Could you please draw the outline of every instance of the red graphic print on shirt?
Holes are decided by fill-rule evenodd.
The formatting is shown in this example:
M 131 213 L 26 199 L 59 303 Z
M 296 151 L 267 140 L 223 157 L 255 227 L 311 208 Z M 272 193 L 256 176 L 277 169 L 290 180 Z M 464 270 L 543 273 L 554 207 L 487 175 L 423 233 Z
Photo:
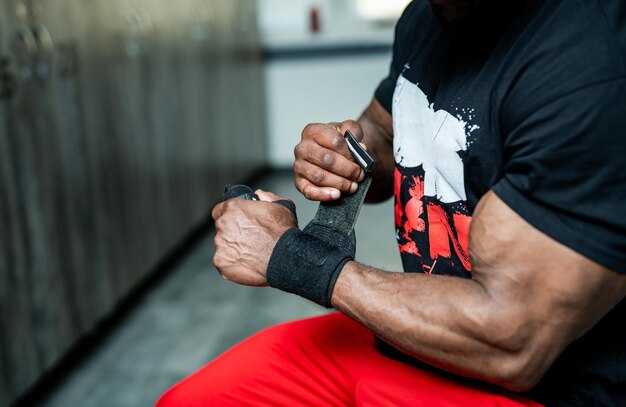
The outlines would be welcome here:
M 393 101 L 394 143 L 394 158 L 396 165 L 394 181 L 395 207 L 395 223 L 399 247 L 405 271 L 422 271 L 429 274 L 443 274 L 470 277 L 471 267 L 468 251 L 468 240 L 471 215 L 466 202 L 463 161 L 460 153 L 467 149 L 467 135 L 478 128 L 464 121 L 459 115 L 455 116 L 444 110 L 436 110 L 418 86 L 408 81 L 401 75 L 398 80 Z

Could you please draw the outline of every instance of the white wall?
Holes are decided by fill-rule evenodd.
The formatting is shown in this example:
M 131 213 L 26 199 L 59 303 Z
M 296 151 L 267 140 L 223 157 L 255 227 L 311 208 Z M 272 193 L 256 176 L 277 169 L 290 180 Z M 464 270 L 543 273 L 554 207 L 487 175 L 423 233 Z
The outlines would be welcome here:
M 387 75 L 392 53 L 379 50 L 387 45 L 390 49 L 393 39 L 393 23 L 409 0 L 258 0 L 258 21 L 263 37 L 263 44 L 267 51 L 282 53 L 309 49 L 328 50 L 331 55 L 271 58 L 267 62 L 265 68 L 270 164 L 275 167 L 287 167 L 293 164 L 293 149 L 300 139 L 301 132 L 305 125 L 311 122 L 326 122 L 357 118 L 370 101 L 380 80 Z M 319 9 L 321 21 L 321 34 L 309 34 L 309 13 L 312 6 Z M 356 47 L 368 46 L 371 52 L 354 52 Z M 341 50 L 352 50 L 343 56 Z
M 322 31 L 332 31 L 339 30 L 346 24 L 350 26 L 362 24 L 364 20 L 394 20 L 398 18 L 402 11 L 410 0 L 257 0 L 258 22 L 262 32 L 266 34 L 273 34 L 287 32 L 303 33 L 309 31 L 309 14 L 312 7 L 319 9 Z
M 258 17 L 259 27 L 263 33 L 286 32 L 305 32 L 308 26 L 307 10 L 312 6 L 313 0 L 292 0 L 288 1 L 280 0 L 258 0 Z
M 302 129 L 310 122 L 326 122 L 356 119 L 369 103 L 378 84 L 387 74 L 391 55 L 383 53 L 368 55 L 311 59 L 270 61 L 266 66 L 265 72 L 268 122 L 270 164 L 277 168 L 290 167 L 293 163 L 293 149 L 300 139 Z

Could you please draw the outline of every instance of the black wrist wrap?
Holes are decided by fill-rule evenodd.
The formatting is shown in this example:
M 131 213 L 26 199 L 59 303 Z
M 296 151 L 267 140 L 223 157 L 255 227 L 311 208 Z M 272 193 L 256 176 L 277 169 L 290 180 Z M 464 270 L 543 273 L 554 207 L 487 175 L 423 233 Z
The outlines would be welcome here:
M 330 309 L 333 290 L 338 277 L 346 262 L 354 259 L 356 248 L 354 226 L 371 181 L 371 176 L 367 175 L 359 186 L 359 190 L 354 195 L 344 196 L 335 202 L 321 203 L 313 220 L 301 231 L 296 228 L 289 229 L 279 240 L 274 249 L 268 265 L 267 275 L 268 285 L 301 296 Z
M 360 210 L 372 180 L 372 176 L 369 171 L 374 161 L 359 144 L 350 132 L 346 131 L 345 137 L 349 148 L 356 161 L 365 171 L 365 177 L 354 194 L 341 196 L 337 201 L 320 203 L 318 210 L 313 220 L 301 231 L 297 228 L 293 228 L 284 233 L 275 246 L 268 265 L 267 280 L 270 286 L 304 297 L 330 309 L 334 286 L 346 262 L 354 259 L 356 247 L 354 228 Z
M 297 228 L 293 228 L 285 232 L 276 244 L 268 265 L 267 276 L 268 285 L 301 296 L 328 308 L 332 307 L 330 301 L 335 283 L 345 263 L 354 258 L 354 254 L 347 252 Z

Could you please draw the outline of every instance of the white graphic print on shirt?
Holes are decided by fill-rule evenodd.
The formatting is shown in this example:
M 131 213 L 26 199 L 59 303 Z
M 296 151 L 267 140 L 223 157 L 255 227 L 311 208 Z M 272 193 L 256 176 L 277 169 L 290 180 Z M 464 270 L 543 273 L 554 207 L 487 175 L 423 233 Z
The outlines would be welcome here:
M 393 98 L 394 156 L 396 167 L 394 190 L 396 201 L 395 213 L 398 242 L 404 265 L 412 270 L 420 266 L 424 272 L 432 273 L 437 262 L 445 263 L 439 267 L 439 272 L 448 273 L 443 267 L 461 270 L 461 274 L 469 272 L 470 266 L 467 245 L 471 216 L 467 209 L 464 176 L 464 164 L 459 154 L 467 149 L 467 134 L 476 129 L 461 119 L 444 110 L 435 110 L 425 94 L 419 87 L 400 75 L 397 81 Z

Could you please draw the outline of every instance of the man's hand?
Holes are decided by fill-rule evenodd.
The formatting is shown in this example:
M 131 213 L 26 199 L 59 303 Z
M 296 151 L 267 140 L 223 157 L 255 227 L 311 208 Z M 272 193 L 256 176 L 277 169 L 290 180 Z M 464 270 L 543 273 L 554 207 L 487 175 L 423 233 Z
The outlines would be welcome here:
M 329 201 L 338 199 L 342 193 L 355 193 L 358 187 L 357 183 L 364 178 L 364 172 L 355 162 L 349 150 L 343 135 L 346 130 L 350 130 L 357 140 L 362 141 L 363 133 L 360 124 L 351 120 L 340 123 L 318 124 L 308 124 L 302 132 L 302 140 L 294 149 L 295 160 L 294 164 L 295 180 L 295 187 L 308 199 L 318 201 Z
M 297 225 L 292 213 L 285 207 L 271 202 L 283 199 L 271 193 L 258 190 L 254 192 L 260 197 L 261 201 L 251 201 L 240 199 L 231 199 L 216 205 L 212 212 L 217 232 L 214 239 L 215 253 L 213 259 L 213 263 L 224 279 L 243 285 L 258 286 L 267 286 L 266 274 L 268 263 L 275 245 L 285 231 Z
M 310 124 L 302 131 L 302 140 L 294 149 L 295 160 L 294 167 L 296 188 L 308 199 L 318 201 L 330 201 L 338 199 L 342 193 L 354 193 L 358 188 L 357 183 L 364 178 L 364 173 L 354 160 L 343 136 L 346 130 L 350 131 L 375 159 L 373 170 L 374 180 L 367 196 L 367 202 L 379 202 L 391 197 L 393 190 L 394 165 L 392 149 L 393 128 L 391 115 L 374 98 L 357 121 L 348 120 L 340 123 L 320 124 Z

